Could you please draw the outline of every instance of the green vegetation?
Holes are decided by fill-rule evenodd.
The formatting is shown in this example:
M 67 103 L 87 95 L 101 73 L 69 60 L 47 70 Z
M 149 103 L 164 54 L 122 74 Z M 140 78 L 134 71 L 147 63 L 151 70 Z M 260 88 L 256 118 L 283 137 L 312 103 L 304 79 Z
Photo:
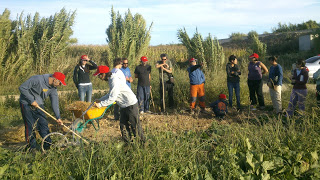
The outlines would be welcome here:
M 311 20 L 309 20 L 309 21 L 298 24 L 293 24 L 291 23 L 287 24 L 283 24 L 279 22 L 277 28 L 272 28 L 272 31 L 273 33 L 288 32 L 303 30 L 314 29 L 320 28 L 320 24 L 315 21 Z
M 135 62 L 139 62 L 139 58 L 144 55 L 151 39 L 150 32 L 152 25 L 152 23 L 147 30 L 146 23 L 143 17 L 139 14 L 132 15 L 129 9 L 122 20 L 120 13 L 115 13 L 112 6 L 111 13 L 111 23 L 107 29 L 105 33 L 109 36 L 107 40 L 110 50 L 109 60 L 112 60 L 117 57 L 126 57 L 135 61 Z
M 203 40 L 202 36 L 197 29 L 194 35 L 191 40 L 184 27 L 183 31 L 182 29 L 178 29 L 178 37 L 181 42 L 187 49 L 189 58 L 193 57 L 199 60 L 199 63 L 203 63 L 203 67 L 210 69 L 213 72 L 217 72 L 217 69 L 221 68 L 225 63 L 225 57 L 224 55 L 222 46 L 220 46 L 218 41 L 215 37 L 214 40 L 210 34 L 209 34 L 207 38 Z
M 319 151 L 320 147 L 320 109 L 314 108 L 315 102 L 315 88 L 309 88 L 306 104 L 306 112 L 304 116 L 298 116 L 288 119 L 273 115 L 271 111 L 271 101 L 268 93 L 264 95 L 267 106 L 265 113 L 250 114 L 246 108 L 249 104 L 249 95 L 246 80 L 248 56 L 254 51 L 265 57 L 271 55 L 262 40 L 258 39 L 254 30 L 247 35 L 250 41 L 247 45 L 239 48 L 222 47 L 215 38 L 210 35 L 204 39 L 197 31 L 191 39 L 185 30 L 180 29 L 178 35 L 183 45 L 174 45 L 147 47 L 150 29 L 146 30 L 144 21 L 141 35 L 145 35 L 144 41 L 128 45 L 128 32 L 133 33 L 132 28 L 129 32 L 122 28 L 113 29 L 115 24 L 127 27 L 137 19 L 143 20 L 140 15 L 132 16 L 129 10 L 124 19 L 114 13 L 112 8 L 112 17 L 116 22 L 109 26 L 109 43 L 116 39 L 122 43 L 106 46 L 66 46 L 74 42 L 69 38 L 75 12 L 67 14 L 64 10 L 49 18 L 43 18 L 39 22 L 39 15 L 35 15 L 32 20 L 31 16 L 24 20 L 22 13 L 18 21 L 12 21 L 8 18 L 10 13 L 7 9 L 0 17 L 1 26 L 0 37 L 1 83 L 0 94 L 18 94 L 17 87 L 31 75 L 56 71 L 61 71 L 66 73 L 68 86 L 59 88 L 59 90 L 70 90 L 66 94 L 59 96 L 61 113 L 63 118 L 71 120 L 73 115 L 65 109 L 67 105 L 78 99 L 77 94 L 72 82 L 72 71 L 80 56 L 85 53 L 98 64 L 109 64 L 115 53 L 129 57 L 129 67 L 133 70 L 140 53 L 145 52 L 151 66 L 154 67 L 161 53 L 167 53 L 174 66 L 175 84 L 175 96 L 176 108 L 178 113 L 188 106 L 189 92 L 189 83 L 186 69 L 188 65 L 187 58 L 196 57 L 208 66 L 205 72 L 206 80 L 206 104 L 214 101 L 220 92 L 227 93 L 225 65 L 227 57 L 234 53 L 238 58 L 242 73 L 240 82 L 241 92 L 241 102 L 245 108 L 244 113 L 234 115 L 227 123 L 212 118 L 212 124 L 207 130 L 201 131 L 192 128 L 186 131 L 179 130 L 173 131 L 170 124 L 164 130 L 148 127 L 144 129 L 148 140 L 144 145 L 134 142 L 128 145 L 117 139 L 101 142 L 93 142 L 89 145 L 69 146 L 61 151 L 50 151 L 45 154 L 38 152 L 33 153 L 27 152 L 22 149 L 10 149 L 0 148 L 0 179 L 186 179 L 320 179 Z M 6 130 L 23 124 L 18 101 L 12 96 L 6 96 L 4 102 L 0 102 L 0 130 Z M 289 82 L 289 71 L 293 62 L 300 58 L 311 57 L 314 52 L 301 52 L 287 51 L 284 47 L 278 59 L 285 71 L 285 83 Z M 159 85 L 158 72 L 153 68 L 151 85 L 157 112 L 159 109 Z M 287 107 L 292 86 L 289 84 L 282 94 L 283 108 Z M 107 86 L 105 82 L 100 81 L 96 78 L 92 78 L 94 88 L 106 90 Z M 94 93 L 92 100 L 101 97 L 104 92 Z M 59 27 L 58 19 L 65 24 L 66 29 Z M 45 108 L 52 114 L 48 99 Z M 46 52 L 55 47 L 54 55 Z M 135 80 L 132 87 L 135 92 L 137 80 Z M 179 116 L 170 115 L 165 118 L 179 118 Z M 66 33 L 67 37 L 61 37 L 62 32 Z M 55 41 L 55 37 L 60 37 L 60 41 Z M 133 48 L 138 51 L 131 51 L 129 47 Z M 21 66 L 22 61 L 25 66 Z M 34 32 L 37 36 L 33 37 Z
M 248 35 L 243 33 L 237 32 L 232 33 L 229 37 L 230 38 L 231 38 L 233 42 L 236 42 L 244 40 L 244 38 Z
M 75 12 L 67 13 L 65 9 L 60 10 L 60 12 L 48 18 L 40 18 L 39 13 L 35 13 L 33 17 L 29 15 L 25 18 L 22 12 L 15 22 L 9 19 L 10 11 L 6 9 L 0 17 L 1 24 L 0 35 L 0 64 L 1 62 L 0 75 L 1 79 L 5 82 L 15 81 L 19 83 L 22 82 L 15 77 L 20 76 L 25 76 L 25 74 L 31 74 L 51 72 L 54 70 L 63 70 L 67 63 L 63 59 L 66 47 L 70 44 L 76 42 L 76 40 L 70 38 L 73 32 L 71 28 L 74 22 Z

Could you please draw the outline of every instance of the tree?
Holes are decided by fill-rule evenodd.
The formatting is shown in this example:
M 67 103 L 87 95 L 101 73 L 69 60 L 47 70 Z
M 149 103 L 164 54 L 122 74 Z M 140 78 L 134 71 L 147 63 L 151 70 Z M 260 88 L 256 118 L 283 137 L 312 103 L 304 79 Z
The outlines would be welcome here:
M 196 30 L 195 35 L 191 38 L 191 40 L 184 27 L 184 29 L 179 29 L 178 32 L 178 38 L 182 44 L 186 47 L 188 52 L 189 58 L 193 57 L 199 60 L 200 61 L 198 62 L 203 64 L 204 68 L 209 68 L 215 72 L 217 67 L 218 68 L 223 64 L 225 60 L 222 46 L 220 46 L 218 41 L 215 37 L 214 40 L 210 34 L 209 35 L 204 41 L 201 35 L 196 28 Z
M 109 47 L 111 55 L 109 56 L 109 60 L 108 64 L 110 64 L 110 60 L 119 57 L 127 57 L 128 59 L 137 60 L 144 54 L 149 44 L 151 38 L 150 31 L 152 26 L 152 22 L 148 29 L 146 27 L 146 23 L 142 15 L 138 14 L 132 15 L 130 9 L 125 14 L 124 18 L 122 18 L 118 11 L 116 14 L 112 6 L 111 11 L 111 23 L 106 31 L 107 36 L 107 40 Z
M 254 52 L 259 54 L 260 58 L 260 59 L 264 59 L 266 55 L 267 47 L 267 45 L 266 44 L 261 42 L 258 37 L 257 35 L 253 34 L 251 35 L 249 40 L 251 43 L 250 49 Z
M 10 11 L 6 9 L 0 18 L 1 24 L 1 29 L 0 40 L 1 46 L 0 50 L 1 62 L 2 67 L 0 71 L 1 80 L 8 81 L 13 79 L 20 75 L 26 78 L 28 77 L 25 75 L 34 74 L 53 73 L 53 71 L 60 71 L 65 68 L 66 62 L 61 57 L 64 53 L 67 46 L 77 41 L 70 38 L 73 32 L 72 28 L 75 16 L 75 11 L 71 13 L 67 13 L 64 7 L 60 12 L 48 18 L 40 18 L 40 14 L 36 12 L 34 16 L 29 15 L 25 18 L 22 12 L 15 21 L 9 20 Z M 25 79 L 21 78 L 21 82 Z

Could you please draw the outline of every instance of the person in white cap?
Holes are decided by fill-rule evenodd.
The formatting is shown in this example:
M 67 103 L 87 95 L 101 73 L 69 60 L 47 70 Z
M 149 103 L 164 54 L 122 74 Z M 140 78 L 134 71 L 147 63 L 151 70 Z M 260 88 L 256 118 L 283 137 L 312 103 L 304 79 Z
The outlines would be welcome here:
M 103 106 L 104 107 L 114 103 L 115 101 L 120 107 L 120 128 L 123 140 L 127 142 L 132 142 L 132 136 L 137 137 L 137 135 L 142 142 L 146 141 L 145 140 L 142 128 L 140 124 L 138 106 L 138 101 L 135 95 L 129 86 L 126 84 L 124 75 L 121 70 L 114 72 L 110 72 L 108 66 L 98 66 L 97 72 L 93 75 L 98 77 L 102 80 L 109 81 L 109 93 L 97 100 L 95 106 L 99 108 Z M 122 64 L 122 60 L 120 58 L 116 58 L 114 64 L 117 65 L 113 68 L 117 69 L 121 68 Z

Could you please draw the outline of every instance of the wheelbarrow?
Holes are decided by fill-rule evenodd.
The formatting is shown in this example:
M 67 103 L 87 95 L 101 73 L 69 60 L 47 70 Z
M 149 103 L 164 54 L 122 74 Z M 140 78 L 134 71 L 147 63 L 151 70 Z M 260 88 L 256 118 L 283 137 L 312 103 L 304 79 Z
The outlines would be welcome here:
M 76 118 L 71 125 L 71 128 L 65 127 L 70 130 L 67 134 L 63 134 L 59 132 L 54 132 L 50 133 L 43 138 L 41 147 L 44 153 L 47 149 L 47 145 L 49 145 L 51 150 L 52 149 L 63 149 L 69 145 L 74 145 L 79 144 L 82 137 L 75 132 L 77 132 L 81 133 L 86 128 L 88 123 L 91 123 L 96 131 L 100 130 L 99 120 L 103 117 L 105 113 L 114 103 L 106 107 L 97 108 L 93 108 L 91 107 L 95 104 L 93 102 L 84 112 L 76 110 L 70 110 L 73 112 L 73 116 Z M 68 136 L 69 132 L 72 132 L 72 142 L 69 142 L 68 138 L 66 138 L 71 136 Z M 46 112 L 46 114 L 55 119 L 55 118 Z M 85 139 L 84 142 L 88 143 Z
M 99 120 L 103 117 L 105 113 L 114 103 L 106 107 L 97 108 L 93 108 L 91 107 L 95 104 L 93 103 L 83 112 L 80 110 L 71 110 L 73 113 L 74 118 L 75 116 L 75 121 L 72 123 L 71 128 L 75 131 L 81 133 L 82 133 L 85 128 L 86 128 L 88 123 L 91 123 L 96 131 L 97 131 L 100 129 Z

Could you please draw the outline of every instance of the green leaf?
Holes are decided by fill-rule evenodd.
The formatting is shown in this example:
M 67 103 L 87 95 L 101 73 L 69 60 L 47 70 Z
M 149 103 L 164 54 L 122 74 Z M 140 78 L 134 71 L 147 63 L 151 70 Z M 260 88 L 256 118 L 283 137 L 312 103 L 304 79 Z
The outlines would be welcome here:
M 276 167 L 274 167 L 274 163 L 271 161 L 264 161 L 262 164 L 263 169 L 266 173 L 268 170 L 272 170 Z
M 3 176 L 5 171 L 8 169 L 9 165 L 7 164 L 1 167 L 0 168 L 0 177 L 2 177 Z
M 313 151 L 315 152 L 311 152 L 312 160 L 313 161 L 318 161 L 319 157 L 318 159 L 317 151 Z
M 250 144 L 252 143 L 250 143 L 248 138 L 246 138 L 246 142 L 248 150 L 251 150 L 252 145 Z

